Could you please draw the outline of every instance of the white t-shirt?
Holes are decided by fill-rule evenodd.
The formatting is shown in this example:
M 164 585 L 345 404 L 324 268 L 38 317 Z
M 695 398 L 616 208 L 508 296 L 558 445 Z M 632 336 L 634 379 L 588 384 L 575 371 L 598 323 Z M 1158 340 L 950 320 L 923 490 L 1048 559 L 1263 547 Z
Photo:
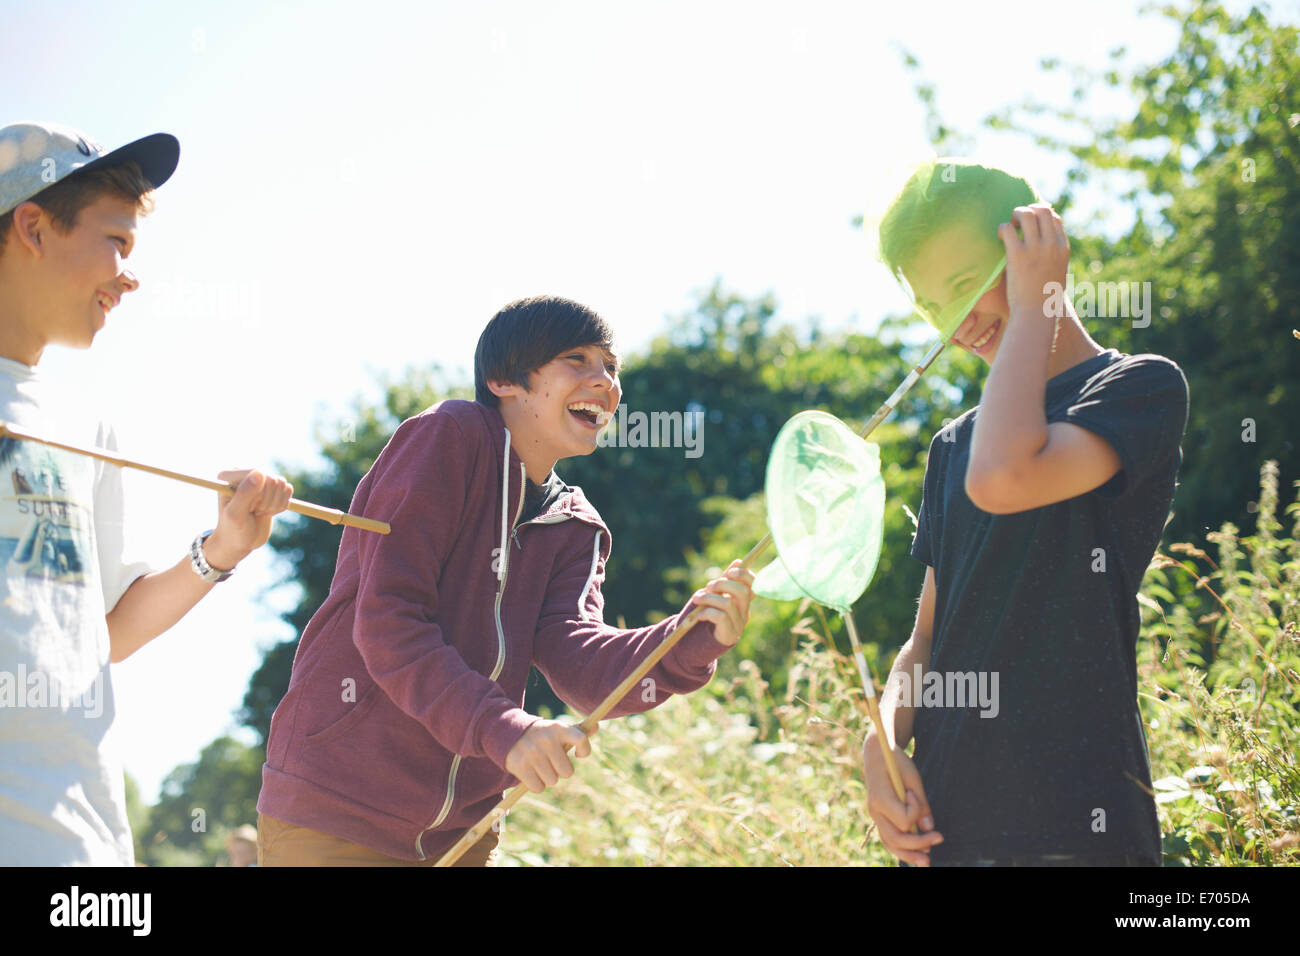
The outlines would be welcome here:
M 114 707 L 106 614 L 148 565 L 123 561 L 123 492 L 120 468 L 42 444 L 6 438 L 0 441 L 0 865 L 134 865 L 133 844 L 125 810 L 124 775 L 113 732 Z M 36 369 L 0 357 L 0 420 L 44 437 L 84 446 L 115 448 L 113 431 L 84 412 L 61 413 Z

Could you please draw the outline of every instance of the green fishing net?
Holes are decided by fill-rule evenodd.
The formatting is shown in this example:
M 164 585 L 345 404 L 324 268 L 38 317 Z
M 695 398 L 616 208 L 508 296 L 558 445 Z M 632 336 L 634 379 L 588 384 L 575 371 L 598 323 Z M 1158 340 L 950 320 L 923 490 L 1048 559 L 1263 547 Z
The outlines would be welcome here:
M 779 557 L 757 574 L 753 592 L 775 600 L 811 599 L 842 612 L 851 628 L 851 606 L 867 587 L 876 568 L 882 543 L 885 493 L 878 446 L 864 440 L 831 414 L 809 410 L 792 417 L 780 431 L 769 457 L 765 487 L 768 524 Z M 876 220 L 863 219 L 878 237 L 878 255 L 914 301 L 918 313 L 949 340 L 980 298 L 996 285 L 1006 267 L 1005 248 L 996 231 L 1018 207 L 1042 201 L 1027 180 L 997 167 L 963 159 L 939 157 L 910 168 L 901 187 L 891 190 Z
M 788 420 L 777 437 L 768 460 L 765 490 L 768 525 L 779 557 L 756 575 L 753 592 L 775 600 L 796 600 L 806 597 L 846 614 L 874 575 L 882 543 L 885 494 L 878 446 L 862 439 L 837 418 L 821 411 L 805 411 Z
M 1004 244 L 997 234 L 999 224 L 1010 221 L 1014 208 L 1042 201 L 1028 181 L 1014 174 L 970 160 L 947 157 L 929 160 L 913 168 L 903 187 L 894 193 L 875 227 L 879 256 L 911 298 L 918 313 L 947 339 L 956 331 L 979 299 L 996 285 L 1006 265 Z

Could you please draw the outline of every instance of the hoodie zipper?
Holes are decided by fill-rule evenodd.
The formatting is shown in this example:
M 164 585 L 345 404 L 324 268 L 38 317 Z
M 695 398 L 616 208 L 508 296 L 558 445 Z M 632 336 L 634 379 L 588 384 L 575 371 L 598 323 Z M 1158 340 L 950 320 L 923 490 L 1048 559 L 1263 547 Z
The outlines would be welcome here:
M 510 539 L 503 535 L 501 555 L 501 575 L 495 603 L 494 613 L 499 645 L 499 657 L 490 678 L 495 681 L 504 668 L 506 649 L 505 636 L 500 611 L 508 573 Z M 517 528 L 517 523 L 522 513 L 527 488 L 526 468 L 521 460 L 521 494 L 512 525 L 512 534 Z
M 506 650 L 504 630 L 501 621 L 500 610 L 508 573 L 509 553 L 509 541 L 506 524 L 508 500 L 510 432 L 505 428 L 505 439 L 503 471 L 502 518 L 502 532 L 500 556 L 499 584 L 495 600 L 494 615 L 498 639 L 498 658 L 489 679 L 496 681 L 504 667 Z M 455 783 L 462 757 L 459 753 L 453 759 L 449 773 L 446 798 L 437 818 L 417 836 L 415 843 L 416 852 L 420 860 L 426 859 L 421 845 L 424 834 L 440 826 L 449 813 L 454 801 Z M 511 531 L 515 530 L 523 509 L 527 488 L 526 467 L 521 460 L 521 492 Z
M 518 538 L 518 531 L 523 527 L 531 525 L 551 525 L 560 523 L 572 519 L 572 515 L 565 512 L 557 512 L 559 513 L 531 519 L 521 524 L 516 524 L 512 532 L 511 538 L 514 544 L 519 550 L 523 550 Z

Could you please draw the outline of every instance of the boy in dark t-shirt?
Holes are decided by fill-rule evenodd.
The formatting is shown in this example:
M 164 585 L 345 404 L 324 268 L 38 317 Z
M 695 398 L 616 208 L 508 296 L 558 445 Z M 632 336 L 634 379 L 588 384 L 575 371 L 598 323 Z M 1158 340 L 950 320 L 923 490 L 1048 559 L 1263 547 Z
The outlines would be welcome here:
M 1086 334 L 1070 302 L 1061 298 L 1069 246 L 1059 216 L 1024 183 L 999 170 L 942 161 L 924 172 L 925 225 L 904 244 L 882 242 L 883 257 L 908 283 L 926 315 L 955 314 L 953 341 L 991 364 L 980 405 L 943 428 L 932 441 L 912 554 L 927 565 L 916 627 L 896 659 L 881 705 L 908 794 L 904 804 L 892 793 L 874 731 L 864 747 L 869 808 L 885 846 L 907 865 L 1160 865 L 1161 847 L 1145 742 L 1136 700 L 1137 592 L 1169 514 L 1187 418 L 1188 386 L 1178 365 L 1159 355 L 1126 355 L 1100 346 Z M 1022 183 L 1025 191 L 1006 209 L 1004 183 Z M 1003 251 L 985 283 L 977 289 L 993 254 Z M 914 761 L 902 751 L 914 734 Z

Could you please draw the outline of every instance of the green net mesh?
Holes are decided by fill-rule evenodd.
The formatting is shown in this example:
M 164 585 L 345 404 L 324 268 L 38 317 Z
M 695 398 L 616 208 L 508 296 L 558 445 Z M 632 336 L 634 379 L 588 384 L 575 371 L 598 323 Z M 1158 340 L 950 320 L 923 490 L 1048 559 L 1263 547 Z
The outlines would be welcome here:
M 821 411 L 805 411 L 791 418 L 779 432 L 768 461 L 765 490 L 768 523 L 779 557 L 757 574 L 754 592 L 777 601 L 809 598 L 846 614 L 870 581 L 877 564 L 882 543 L 885 494 L 878 446 L 862 439 L 837 418 Z
M 996 285 L 1005 267 L 1005 249 L 996 228 L 1009 220 L 1015 207 L 1042 201 L 1036 191 L 1023 177 L 970 160 L 947 157 L 926 161 L 915 168 L 899 192 L 893 197 L 878 223 L 878 255 L 909 294 L 919 314 L 948 339 L 985 293 Z

